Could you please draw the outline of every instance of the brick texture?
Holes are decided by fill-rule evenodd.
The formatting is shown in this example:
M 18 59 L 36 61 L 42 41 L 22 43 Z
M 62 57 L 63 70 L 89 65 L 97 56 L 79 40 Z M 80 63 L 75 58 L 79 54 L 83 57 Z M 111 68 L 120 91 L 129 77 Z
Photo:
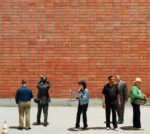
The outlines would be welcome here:
M 59 98 L 69 98 L 69 88 L 77 88 L 77 82 L 79 79 L 83 79 L 87 81 L 91 93 L 91 97 L 95 98 L 100 97 L 103 86 L 107 81 L 108 75 L 113 75 L 120 74 L 128 84 L 129 88 L 132 84 L 132 80 L 137 76 L 141 77 L 143 80 L 142 88 L 145 94 L 150 97 L 149 83 L 150 79 L 150 0 L 0 0 L 0 97 L 14 97 L 17 89 L 20 85 L 21 79 L 26 79 L 34 94 L 36 94 L 36 85 L 40 74 L 46 74 L 49 80 L 53 82 L 53 87 L 50 92 L 52 97 Z

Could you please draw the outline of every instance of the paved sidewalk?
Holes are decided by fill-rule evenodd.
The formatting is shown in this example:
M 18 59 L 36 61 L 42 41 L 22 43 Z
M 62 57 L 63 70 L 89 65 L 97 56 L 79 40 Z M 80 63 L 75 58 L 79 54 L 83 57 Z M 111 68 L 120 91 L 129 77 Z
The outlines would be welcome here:
M 138 130 L 132 130 L 131 125 L 132 127 L 132 108 L 128 106 L 126 109 L 125 116 L 125 124 L 123 125 L 119 125 L 119 130 L 118 132 L 111 130 L 105 130 L 105 122 L 104 124 L 105 118 L 105 110 L 100 107 L 94 107 L 90 106 L 88 112 L 88 119 L 89 129 L 87 130 L 75 130 L 74 127 L 76 114 L 77 108 L 75 107 L 50 107 L 49 110 L 49 126 L 45 128 L 46 127 L 41 126 L 37 126 L 31 125 L 32 129 L 28 131 L 25 130 L 21 131 L 17 130 L 16 128 L 18 124 L 18 111 L 17 107 L 0 107 L 0 134 L 3 126 L 3 120 L 7 118 L 8 126 L 8 134 L 118 134 L 145 134 L 149 134 L 150 132 L 150 107 L 143 107 L 141 108 L 142 120 L 142 126 L 145 130 L 136 131 Z M 37 108 L 35 107 L 32 108 L 31 117 L 31 123 L 35 122 L 36 118 Z

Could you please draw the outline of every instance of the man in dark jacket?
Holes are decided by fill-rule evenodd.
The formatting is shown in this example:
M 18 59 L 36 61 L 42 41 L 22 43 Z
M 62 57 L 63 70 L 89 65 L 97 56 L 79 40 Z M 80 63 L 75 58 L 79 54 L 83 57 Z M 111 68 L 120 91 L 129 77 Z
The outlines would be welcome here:
M 48 116 L 48 108 L 50 100 L 49 93 L 49 91 L 48 93 L 50 87 L 50 83 L 47 81 L 47 77 L 45 76 L 41 76 L 41 80 L 37 85 L 38 92 L 37 97 L 39 101 L 38 102 L 38 106 L 37 121 L 37 125 L 38 125 L 42 122 L 40 121 L 41 115 L 42 110 L 43 108 L 44 118 L 44 126 L 47 126 L 48 124 L 47 120 Z
M 118 118 L 118 123 L 121 124 L 125 123 L 124 122 L 124 116 L 125 104 L 128 100 L 128 91 L 126 82 L 123 81 L 121 77 L 122 76 L 117 75 L 116 78 L 117 83 L 119 91 L 120 100 L 121 104 L 120 107 L 117 108 L 118 116 L 119 120 Z
M 17 129 L 22 130 L 24 125 L 23 123 L 24 117 L 24 113 L 26 116 L 26 130 L 32 129 L 30 127 L 30 112 L 31 104 L 31 100 L 33 97 L 32 91 L 26 86 L 26 81 L 24 80 L 22 80 L 22 85 L 17 91 L 15 99 L 16 99 L 16 103 L 18 104 L 19 112 L 19 128 Z

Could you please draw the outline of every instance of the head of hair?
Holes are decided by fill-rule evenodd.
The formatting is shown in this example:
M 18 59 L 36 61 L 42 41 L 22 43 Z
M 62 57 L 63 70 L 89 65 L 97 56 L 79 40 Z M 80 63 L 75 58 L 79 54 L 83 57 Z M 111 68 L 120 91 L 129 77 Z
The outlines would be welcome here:
M 78 83 L 78 84 L 83 86 L 84 90 L 85 89 L 87 88 L 87 83 L 83 80 L 80 80 Z
M 119 75 L 116 75 L 116 77 L 119 81 L 120 80 L 123 78 Z
M 24 80 L 22 80 L 22 85 L 26 84 L 26 81 Z
M 108 77 L 108 80 L 111 80 L 111 78 L 115 77 L 111 75 L 111 76 Z

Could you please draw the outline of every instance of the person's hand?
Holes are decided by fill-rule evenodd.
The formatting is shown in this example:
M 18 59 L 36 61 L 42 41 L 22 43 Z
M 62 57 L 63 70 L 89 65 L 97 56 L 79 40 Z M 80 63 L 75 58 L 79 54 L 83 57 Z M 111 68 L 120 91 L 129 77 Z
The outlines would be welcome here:
M 119 100 L 118 105 L 119 108 L 121 106 L 121 102 Z
M 82 90 L 80 89 L 76 90 L 79 92 Z
M 146 97 L 146 95 L 144 95 L 143 94 L 142 99 L 145 99 Z
M 102 105 L 102 109 L 103 107 L 105 110 L 106 106 L 104 102 Z

